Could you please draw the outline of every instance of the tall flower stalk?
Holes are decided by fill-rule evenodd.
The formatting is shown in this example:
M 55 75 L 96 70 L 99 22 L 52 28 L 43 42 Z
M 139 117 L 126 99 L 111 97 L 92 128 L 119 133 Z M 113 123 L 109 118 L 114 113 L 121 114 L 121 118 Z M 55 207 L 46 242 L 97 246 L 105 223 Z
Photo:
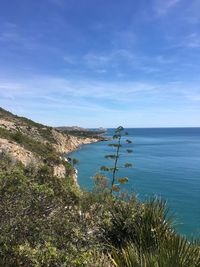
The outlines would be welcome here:
M 101 169 L 101 171 L 106 171 L 111 172 L 112 176 L 111 183 L 110 193 L 113 194 L 113 191 L 118 192 L 120 191 L 120 189 L 119 185 L 122 185 L 128 182 L 128 178 L 127 177 L 123 177 L 117 178 L 117 172 L 119 169 L 119 165 L 120 151 L 122 147 L 122 139 L 123 137 L 128 135 L 128 134 L 121 125 L 117 129 L 116 127 L 115 133 L 112 138 L 117 141 L 114 143 L 109 144 L 108 146 L 113 147 L 115 150 L 113 154 L 105 155 L 105 159 L 109 159 L 114 161 L 113 167 L 102 166 Z M 128 162 L 127 161 L 124 165 L 125 168 L 129 168 L 132 167 L 132 164 Z M 132 142 L 131 140 L 127 139 L 126 138 L 126 143 L 129 144 L 133 143 Z M 130 153 L 134 152 L 130 149 L 127 149 L 126 152 L 130 154 Z

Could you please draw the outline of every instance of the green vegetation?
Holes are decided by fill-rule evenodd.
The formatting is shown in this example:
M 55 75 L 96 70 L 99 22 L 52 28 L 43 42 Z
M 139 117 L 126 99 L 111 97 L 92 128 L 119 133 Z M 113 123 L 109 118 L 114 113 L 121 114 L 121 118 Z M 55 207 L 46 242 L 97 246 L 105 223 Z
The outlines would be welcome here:
M 176 232 L 173 228 L 173 221 L 170 217 L 165 203 L 159 199 L 151 199 L 145 202 L 140 202 L 135 195 L 123 194 L 111 194 L 110 185 L 107 177 L 98 172 L 93 178 L 94 187 L 92 191 L 84 191 L 79 189 L 73 181 L 74 169 L 72 165 L 62 160 L 51 145 L 42 143 L 19 131 L 13 132 L 0 128 L 0 137 L 16 142 L 25 148 L 40 156 L 44 163 L 36 167 L 31 165 L 26 167 L 10 158 L 0 151 L 0 266 L 9 267 L 122 267 L 200 267 L 200 244 L 196 241 L 190 242 Z M 121 139 L 124 132 L 122 126 L 116 130 L 115 137 L 116 143 L 110 144 L 117 152 L 106 157 L 114 161 L 114 167 L 103 166 L 103 171 L 111 171 L 113 185 L 118 186 L 117 182 L 121 185 L 127 182 L 126 177 L 117 178 L 116 173 L 119 168 L 118 160 L 120 156 L 120 150 L 122 146 Z M 66 178 L 54 177 L 52 165 L 61 161 L 66 167 Z M 130 163 L 126 162 L 123 167 L 131 167 Z M 127 154 L 133 151 L 127 148 Z M 127 146 L 131 142 L 127 139 Z M 75 158 L 73 164 L 77 163 Z
M 25 134 L 29 134 L 27 135 L 31 136 L 36 139 L 38 138 L 42 138 L 46 140 L 51 143 L 55 143 L 56 140 L 55 139 L 52 133 L 52 127 L 46 126 L 39 123 L 33 121 L 27 118 L 18 116 L 11 113 L 1 108 L 0 109 L 0 118 L 4 119 L 4 120 L 12 122 L 15 125 L 16 129 L 20 130 Z M 23 128 L 23 132 L 22 130 Z
M 196 267 L 200 266 L 200 248 L 198 244 L 189 242 L 174 231 L 172 221 L 167 214 L 166 204 L 159 200 L 150 200 L 144 203 L 139 202 L 135 196 L 126 196 L 126 198 L 118 198 L 110 195 L 110 191 L 106 184 L 102 183 L 104 180 L 100 174 L 96 177 L 94 190 L 90 192 L 82 192 L 69 182 L 71 177 L 62 178 L 54 177 L 50 167 L 45 165 L 37 170 L 31 167 L 26 168 L 19 164 L 13 164 L 9 158 L 1 154 L 0 167 L 0 193 L 1 197 L 0 206 L 0 266 L 10 267 L 17 266 L 33 266 L 44 267 L 48 266 L 95 267 L 109 266 L 128 267 L 136 266 L 143 267 L 165 266 Z
M 0 116 L 6 119 L 14 115 L 10 112 L 0 107 Z
M 23 123 L 27 125 L 36 127 L 38 128 L 43 127 L 45 126 L 41 124 L 33 121 L 27 118 L 18 116 L 13 114 L 10 112 L 0 107 L 0 117 L 1 117 L 7 120 L 18 121 L 20 121 L 22 125 Z
M 63 129 L 63 130 L 59 128 L 62 132 L 68 135 L 77 136 L 75 137 L 91 138 L 95 138 L 100 139 L 98 138 L 103 138 L 102 135 L 106 133 L 103 131 L 87 130 L 69 130 Z
M 25 117 L 21 117 L 16 115 L 13 116 L 17 119 L 18 119 L 23 123 L 29 126 L 35 127 L 38 128 L 42 128 L 45 126 L 41 124 L 31 120 Z M 48 128 L 50 128 L 49 126 Z
M 56 141 L 52 133 L 52 128 L 50 127 L 39 127 L 41 128 L 37 128 L 39 135 L 50 143 L 55 143 Z
M 105 156 L 105 158 L 110 159 L 114 161 L 114 166 L 110 168 L 111 167 L 103 166 L 101 167 L 101 171 L 109 171 L 112 173 L 111 186 L 110 192 L 112 193 L 113 191 L 118 192 L 120 192 L 120 188 L 119 185 L 122 185 L 128 182 L 128 178 L 126 177 L 121 177 L 117 179 L 116 176 L 116 174 L 119 170 L 118 161 L 119 163 L 120 154 L 120 150 L 122 147 L 122 138 L 123 136 L 127 136 L 128 134 L 121 125 L 115 130 L 115 134 L 113 136 L 113 140 L 117 140 L 115 141 L 117 142 L 109 144 L 108 146 L 112 147 L 116 150 L 114 154 L 110 154 Z M 132 167 L 132 164 L 127 162 L 124 165 L 125 168 L 129 168 Z M 131 149 L 126 149 L 127 153 L 129 153 L 129 154 L 133 152 Z M 126 143 L 129 144 L 133 143 L 128 139 L 126 139 Z M 116 179 L 117 181 L 119 183 L 116 183 Z
M 79 164 L 79 160 L 75 158 L 72 158 L 72 166 L 74 166 L 78 164 Z
M 168 239 L 163 241 L 161 246 L 156 251 L 152 252 L 141 252 L 140 249 L 132 244 L 129 244 L 126 248 L 119 250 L 114 250 L 112 254 L 112 260 L 115 266 L 120 267 L 138 267 L 142 266 L 153 267 L 192 267 L 199 266 L 199 249 L 194 243 L 190 243 L 184 238 L 179 236 L 172 235 Z
M 46 144 L 36 140 L 27 135 L 24 134 L 20 131 L 12 132 L 6 129 L 0 127 L 0 138 L 5 138 L 8 140 L 13 141 L 17 143 L 26 149 L 34 153 L 38 156 L 40 157 L 46 162 L 58 164 L 62 162 L 60 159 L 59 155 L 58 155 L 53 147 L 50 143 L 46 143 Z

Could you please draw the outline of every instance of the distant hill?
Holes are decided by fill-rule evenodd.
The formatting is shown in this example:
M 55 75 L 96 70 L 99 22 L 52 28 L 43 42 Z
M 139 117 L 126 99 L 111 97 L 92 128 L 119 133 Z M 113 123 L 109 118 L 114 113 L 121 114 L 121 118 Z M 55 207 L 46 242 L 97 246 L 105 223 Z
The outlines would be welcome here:
M 59 126 L 61 127 L 57 127 L 55 128 L 61 131 L 87 131 L 87 129 L 77 126 Z
M 103 135 L 107 132 L 102 128 L 89 130 L 89 129 L 82 128 L 77 126 L 73 126 L 69 127 L 67 126 L 63 126 L 61 127 L 57 127 L 55 128 L 62 132 L 66 134 L 78 137 L 89 137 L 96 138 L 100 140 L 105 140 L 105 138 L 101 136 Z

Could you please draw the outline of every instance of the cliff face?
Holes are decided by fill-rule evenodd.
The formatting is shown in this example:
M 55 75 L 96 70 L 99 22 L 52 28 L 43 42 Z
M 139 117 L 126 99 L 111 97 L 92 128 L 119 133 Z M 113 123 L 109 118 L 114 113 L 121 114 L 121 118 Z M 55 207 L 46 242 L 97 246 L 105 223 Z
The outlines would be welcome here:
M 26 150 L 26 149 L 15 142 L 8 140 L 4 138 L 0 138 L 0 153 L 6 154 L 10 156 L 12 158 L 13 162 L 18 161 L 20 161 L 23 165 L 27 166 L 30 164 L 39 164 L 39 159 L 30 151 Z
M 61 177 L 64 177 L 66 173 L 65 166 L 58 160 L 62 159 L 63 154 L 71 152 L 76 149 L 83 144 L 87 144 L 99 141 L 99 138 L 91 138 L 71 136 L 71 135 L 61 132 L 57 129 L 40 124 L 26 118 L 17 116 L 1 108 L 0 109 L 0 153 L 4 153 L 9 155 L 13 160 L 19 161 L 26 166 L 30 164 L 36 164 L 34 165 L 42 164 L 47 161 L 46 156 L 51 163 L 52 168 L 53 166 L 54 175 Z
M 84 144 L 88 144 L 92 143 L 97 142 L 100 140 L 96 138 L 84 138 L 67 135 L 56 130 L 52 129 L 52 134 L 54 138 L 56 141 L 53 145 L 57 152 L 62 154 L 71 152 L 75 150 L 79 147 Z

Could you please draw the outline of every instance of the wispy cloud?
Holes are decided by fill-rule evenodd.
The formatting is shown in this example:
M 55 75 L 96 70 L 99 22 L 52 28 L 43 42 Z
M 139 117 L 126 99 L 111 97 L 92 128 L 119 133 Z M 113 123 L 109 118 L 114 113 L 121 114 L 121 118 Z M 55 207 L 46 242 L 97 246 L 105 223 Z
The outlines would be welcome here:
M 22 40 L 22 39 L 18 31 L 17 25 L 9 22 L 5 22 L 2 26 L 2 28 L 0 32 L 0 41 L 3 42 L 17 42 Z
M 47 41 L 43 38 L 45 35 L 39 32 L 34 30 L 31 28 L 25 29 L 25 28 L 13 23 L 7 22 L 6 22 L 1 25 L 0 30 L 0 45 L 5 45 L 9 49 L 10 46 L 14 48 L 24 54 L 26 53 L 24 52 L 31 50 L 35 51 L 38 50 L 39 52 L 44 51 L 48 51 L 52 53 L 56 52 L 59 50 L 55 46 L 50 43 L 46 42 Z
M 158 16 L 164 15 L 175 7 L 176 7 L 176 5 L 180 2 L 182 1 L 180 0 L 155 0 L 155 11 Z
M 26 116 L 30 114 L 33 119 L 38 117 L 41 122 L 53 124 L 66 124 L 75 123 L 84 125 L 84 117 L 88 116 L 87 121 L 89 126 L 95 125 L 99 122 L 97 118 L 101 118 L 100 121 L 107 120 L 107 126 L 112 124 L 112 117 L 116 124 L 131 116 L 137 117 L 143 119 L 143 116 L 147 116 L 147 111 L 156 112 L 161 109 L 169 109 L 169 105 L 176 110 L 180 104 L 187 103 L 191 103 L 195 111 L 195 103 L 200 102 L 200 88 L 195 84 L 185 84 L 179 81 L 175 82 L 161 83 L 149 81 L 113 81 L 109 82 L 76 78 L 72 79 L 62 78 L 54 76 L 39 76 L 37 75 L 26 79 L 5 81 L 0 80 L 0 104 L 17 113 Z M 53 114 L 54 118 L 49 114 Z
M 170 37 L 171 43 L 170 48 L 189 48 L 193 49 L 200 48 L 200 34 L 198 32 L 194 32 L 183 36 Z
M 5 81 L 7 82 L 3 81 L 0 80 L 0 96 L 3 98 L 8 98 L 12 99 L 16 96 L 20 96 L 24 94 L 27 90 L 22 83 L 14 81 L 15 82 Z
M 117 49 L 133 49 L 134 47 L 137 43 L 138 39 L 136 33 L 134 31 L 133 27 L 130 26 L 128 27 L 122 31 L 115 31 L 112 35 L 111 42 L 112 46 L 116 48 Z
M 190 0 L 192 1 L 188 1 L 187 7 L 180 15 L 183 20 L 183 21 L 188 23 L 189 22 L 190 24 L 197 25 L 200 23 L 200 11 L 199 13 L 200 7 L 200 1 L 198 0 Z
M 134 95 L 140 92 L 150 91 L 154 89 L 152 86 L 140 83 L 111 83 L 92 81 L 71 81 L 55 77 L 35 77 L 35 78 L 20 82 L 4 83 L 1 82 L 0 89 L 0 95 L 1 99 L 14 100 L 18 102 L 25 101 L 33 101 L 34 105 L 40 105 L 56 107 L 56 106 L 72 108 L 78 110 L 93 110 L 105 112 L 105 111 L 118 110 L 117 103 L 123 104 L 130 102 Z M 126 87 L 126 93 L 123 92 Z M 110 106 L 111 102 L 114 104 Z
M 34 49 L 40 47 L 38 43 L 37 36 L 29 33 L 30 34 L 25 33 L 17 24 L 9 23 L 11 22 L 5 22 L 3 26 L 0 31 L 0 44 L 3 43 L 9 46 L 13 44 L 15 48 L 26 49 Z
M 71 98 L 71 101 L 79 99 L 90 101 L 101 99 L 106 101 L 109 100 L 127 103 L 131 102 L 136 96 L 138 97 L 152 94 L 152 96 L 165 95 L 170 96 L 175 93 L 184 96 L 186 91 L 189 96 L 188 90 L 192 94 L 200 89 L 195 86 L 183 85 L 183 83 L 178 81 L 176 82 L 169 82 L 166 84 L 145 81 L 114 81 L 108 82 L 95 80 L 81 79 L 76 78 L 72 79 L 66 79 L 58 77 L 46 76 L 37 76 L 29 77 L 29 78 L 25 80 L 8 82 L 0 81 L 0 96 L 11 95 L 14 97 L 21 97 L 25 98 L 29 97 L 42 97 L 50 100 L 59 101 L 64 99 Z
M 63 57 L 65 63 L 74 65 L 75 64 L 80 64 L 75 56 L 67 55 L 65 55 L 64 58 Z
M 133 50 L 127 49 L 114 49 L 110 51 L 104 51 L 104 53 L 97 53 L 93 52 L 85 54 L 82 58 L 77 59 L 75 63 L 79 64 L 81 63 L 86 67 L 93 71 L 101 73 L 107 73 L 112 72 L 112 74 L 116 72 L 117 76 L 120 74 L 125 75 L 124 69 L 126 71 L 126 75 L 129 75 L 131 71 L 135 71 L 135 70 L 140 72 L 147 73 L 159 72 L 168 67 L 173 65 L 177 60 L 175 57 L 162 55 L 162 54 L 154 56 L 144 55 Z M 70 59 L 69 62 L 70 64 Z
M 101 66 L 109 64 L 110 66 L 115 65 L 119 63 L 124 60 L 128 63 L 133 63 L 133 62 L 136 58 L 136 57 L 132 51 L 125 49 L 112 49 L 114 50 L 103 52 L 105 53 L 88 53 L 85 55 L 83 57 L 84 62 L 90 67 L 92 68 L 96 66 Z
M 197 33 L 193 33 L 185 37 L 182 43 L 182 46 L 185 46 L 191 48 L 200 48 L 200 35 Z
M 109 72 L 112 71 L 112 73 L 118 73 L 122 72 L 122 69 L 127 66 L 135 66 L 138 64 L 139 60 L 137 56 L 131 51 L 127 49 L 112 49 L 108 50 L 105 50 L 101 52 L 92 51 L 79 56 L 75 55 L 65 56 L 63 58 L 66 65 L 73 65 L 77 67 L 77 69 L 87 70 L 101 74 L 104 74 Z

